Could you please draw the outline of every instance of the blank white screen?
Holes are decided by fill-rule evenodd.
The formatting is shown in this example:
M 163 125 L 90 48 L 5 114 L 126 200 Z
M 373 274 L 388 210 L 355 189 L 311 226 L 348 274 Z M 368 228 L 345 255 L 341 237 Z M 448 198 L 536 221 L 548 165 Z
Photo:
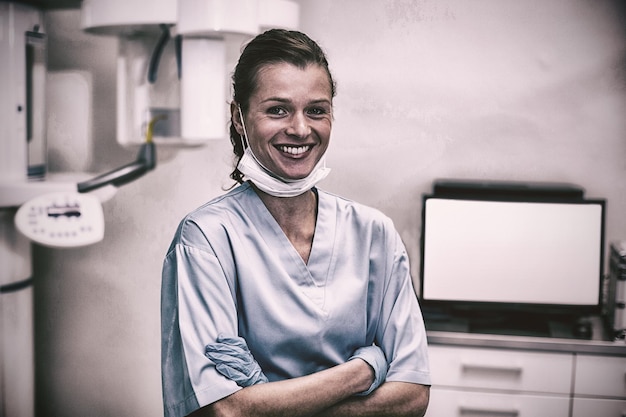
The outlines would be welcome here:
M 479 201 L 430 198 L 425 201 L 425 215 L 423 299 L 434 300 L 580 305 L 597 305 L 599 299 L 602 231 L 602 206 L 598 204 L 577 204 Z

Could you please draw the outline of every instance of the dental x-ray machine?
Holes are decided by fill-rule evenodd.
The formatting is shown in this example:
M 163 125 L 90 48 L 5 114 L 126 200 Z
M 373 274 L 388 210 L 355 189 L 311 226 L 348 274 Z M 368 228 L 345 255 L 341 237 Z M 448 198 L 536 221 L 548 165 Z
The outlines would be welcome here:
M 34 413 L 33 303 L 31 242 L 50 247 L 72 248 L 96 243 L 103 239 L 105 223 L 101 203 L 114 195 L 116 188 L 140 177 L 156 166 L 156 146 L 200 146 L 212 139 L 226 138 L 225 123 L 227 117 L 226 98 L 229 92 L 226 71 L 226 40 L 250 37 L 269 27 L 297 28 L 299 5 L 287 0 L 82 0 L 81 26 L 87 32 L 119 38 L 117 70 L 117 140 L 121 145 L 139 148 L 136 160 L 104 174 L 95 176 L 83 173 L 47 174 L 46 121 L 46 33 L 41 10 L 20 1 L 0 2 L 0 102 L 0 417 L 32 417 Z

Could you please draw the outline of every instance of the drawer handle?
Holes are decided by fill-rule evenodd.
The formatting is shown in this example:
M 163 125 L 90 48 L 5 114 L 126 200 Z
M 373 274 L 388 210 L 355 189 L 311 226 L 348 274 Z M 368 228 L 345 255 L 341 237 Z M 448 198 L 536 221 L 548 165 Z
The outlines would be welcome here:
M 518 410 L 512 409 L 510 410 L 481 408 L 467 407 L 461 406 L 459 410 L 461 416 L 466 415 L 478 416 L 501 417 L 517 417 L 521 414 Z
M 504 367 L 485 365 L 463 364 L 461 366 L 463 372 L 479 371 L 483 372 L 498 373 L 502 373 L 513 374 L 517 376 L 522 374 L 523 368 L 521 367 Z

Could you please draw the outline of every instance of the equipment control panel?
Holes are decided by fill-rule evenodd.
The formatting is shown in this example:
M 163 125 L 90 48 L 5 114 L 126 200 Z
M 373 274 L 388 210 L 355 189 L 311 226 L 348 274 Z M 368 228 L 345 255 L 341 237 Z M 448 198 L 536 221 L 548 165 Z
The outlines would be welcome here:
M 101 204 L 98 198 L 92 195 L 72 192 L 59 192 L 42 195 L 27 202 L 20 207 L 15 217 L 15 223 L 18 230 L 31 240 L 44 246 L 62 248 L 85 246 L 101 241 L 104 236 L 104 218 Z

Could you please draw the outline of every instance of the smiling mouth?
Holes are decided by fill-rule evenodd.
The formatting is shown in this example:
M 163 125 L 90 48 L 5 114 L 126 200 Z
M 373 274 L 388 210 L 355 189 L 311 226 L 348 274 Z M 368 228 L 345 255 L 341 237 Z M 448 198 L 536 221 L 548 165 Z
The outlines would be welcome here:
M 281 152 L 287 153 L 293 155 L 299 155 L 304 153 L 308 151 L 313 147 L 309 145 L 299 146 L 292 146 L 282 145 L 277 147 Z

